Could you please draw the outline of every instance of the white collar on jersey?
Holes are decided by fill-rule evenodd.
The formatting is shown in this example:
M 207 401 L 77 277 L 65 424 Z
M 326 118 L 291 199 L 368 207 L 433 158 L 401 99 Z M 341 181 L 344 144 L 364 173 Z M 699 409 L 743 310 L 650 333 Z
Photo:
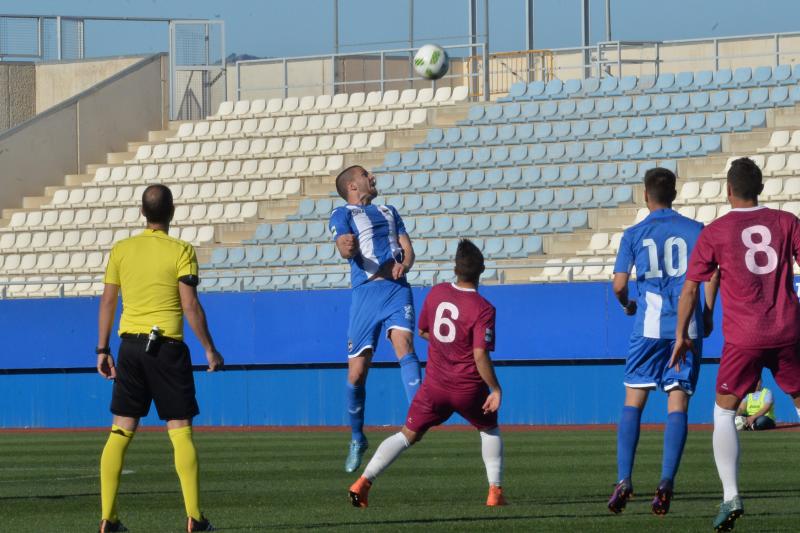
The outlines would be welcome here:
M 454 283 L 451 282 L 451 285 L 454 289 L 465 292 L 477 292 L 476 289 L 466 288 L 459 287 Z
M 762 209 L 766 209 L 767 207 L 763 205 L 757 205 L 757 206 L 742 208 L 732 208 L 731 211 L 736 212 L 750 212 Z

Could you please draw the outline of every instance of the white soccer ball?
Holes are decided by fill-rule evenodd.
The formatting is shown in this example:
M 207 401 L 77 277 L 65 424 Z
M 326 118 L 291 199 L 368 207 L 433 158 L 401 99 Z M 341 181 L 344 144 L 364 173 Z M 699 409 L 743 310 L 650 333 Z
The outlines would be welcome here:
M 433 80 L 441 78 L 447 73 L 449 66 L 449 59 L 445 50 L 439 46 L 434 44 L 426 44 L 419 49 L 414 58 L 414 67 L 417 73 L 424 78 Z
M 737 431 L 739 431 L 743 430 L 745 426 L 746 418 L 743 416 L 736 416 L 735 419 L 735 424 Z

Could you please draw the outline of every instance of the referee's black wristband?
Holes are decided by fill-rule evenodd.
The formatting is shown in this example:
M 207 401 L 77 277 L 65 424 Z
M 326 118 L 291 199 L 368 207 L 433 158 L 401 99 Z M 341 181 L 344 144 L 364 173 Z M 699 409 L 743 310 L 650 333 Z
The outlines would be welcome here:
M 106 355 L 111 355 L 111 352 L 110 347 L 96 347 L 95 351 L 97 355 L 103 354 Z

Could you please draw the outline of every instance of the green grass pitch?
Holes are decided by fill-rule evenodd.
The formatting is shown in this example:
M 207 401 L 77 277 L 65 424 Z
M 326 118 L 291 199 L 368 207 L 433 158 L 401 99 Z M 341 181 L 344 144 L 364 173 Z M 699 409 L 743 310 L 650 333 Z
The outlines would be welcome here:
M 315 531 L 560 531 L 709 531 L 722 492 L 713 462 L 710 431 L 690 431 L 670 515 L 662 518 L 651 515 L 648 506 L 660 472 L 661 431 L 642 431 L 634 477 L 637 495 L 622 515 L 613 516 L 604 507 L 615 478 L 615 432 L 608 430 L 505 431 L 505 491 L 511 505 L 504 508 L 485 508 L 486 485 L 478 435 L 473 431 L 437 429 L 407 452 L 373 485 L 368 510 L 351 508 L 346 490 L 355 477 L 342 471 L 348 436 L 343 432 L 197 432 L 195 437 L 201 459 L 203 509 L 220 531 L 296 530 Z M 0 433 L 0 532 L 96 531 L 99 517 L 98 462 L 106 434 L 101 432 Z M 740 479 L 746 514 L 737 522 L 736 532 L 800 530 L 800 479 L 798 433 L 791 430 L 743 434 Z M 159 432 L 139 432 L 128 451 L 119 504 L 122 519 L 131 532 L 178 532 L 186 524 L 168 436 Z M 387 431 L 371 431 L 368 459 Z

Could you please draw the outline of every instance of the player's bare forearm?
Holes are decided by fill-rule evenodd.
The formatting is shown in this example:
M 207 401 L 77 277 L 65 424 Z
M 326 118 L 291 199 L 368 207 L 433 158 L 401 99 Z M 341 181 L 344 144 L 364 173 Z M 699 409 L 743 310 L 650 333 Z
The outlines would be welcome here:
M 113 324 L 116 311 L 119 291 L 119 286 L 111 284 L 105 284 L 103 293 L 100 299 L 98 318 L 98 338 L 97 347 L 107 347 L 109 343 L 111 331 Z
M 336 239 L 335 244 L 342 258 L 346 259 L 350 259 L 358 255 L 359 251 L 358 242 L 356 236 L 352 234 L 343 234 Z
M 636 313 L 636 302 L 629 299 L 628 283 L 629 279 L 629 273 L 619 272 L 614 274 L 612 288 L 617 299 L 627 315 L 632 315 Z
M 684 283 L 679 299 L 676 332 L 676 339 L 685 339 L 688 335 L 688 329 L 690 321 L 698 300 L 698 283 L 687 279 Z
M 197 296 L 196 288 L 179 282 L 179 290 L 182 308 L 187 321 L 203 347 L 207 352 L 216 350 L 208 326 L 204 310 Z
M 478 372 L 482 379 L 492 391 L 500 391 L 501 388 L 496 376 L 493 364 L 487 350 L 480 348 L 474 348 L 473 350 L 474 358 Z
M 720 277 L 719 270 L 717 270 L 709 281 L 704 284 L 705 308 L 713 313 L 719 288 L 719 283 Z

